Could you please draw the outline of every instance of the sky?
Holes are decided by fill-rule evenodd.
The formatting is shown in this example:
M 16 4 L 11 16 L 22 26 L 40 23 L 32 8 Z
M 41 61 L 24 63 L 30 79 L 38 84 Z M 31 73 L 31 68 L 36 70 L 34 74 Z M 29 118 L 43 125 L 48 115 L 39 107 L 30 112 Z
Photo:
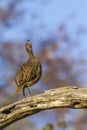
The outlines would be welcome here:
M 87 43 L 86 45 L 87 39 L 87 0 L 25 0 L 21 0 L 21 4 L 18 3 L 18 4 L 15 10 L 19 10 L 24 12 L 20 18 L 21 19 L 13 20 L 15 19 L 10 19 L 9 22 L 10 27 L 4 27 L 3 24 L 2 25 L 0 21 L 0 47 L 2 42 L 15 40 L 13 41 L 20 41 L 24 42 L 28 39 L 38 43 L 38 42 L 46 39 L 46 38 L 55 36 L 57 30 L 61 23 L 66 23 L 67 29 L 68 32 L 72 39 L 79 40 L 81 44 L 81 50 L 84 57 L 86 57 L 83 53 L 87 51 Z M 0 7 L 8 8 L 9 1 L 12 1 L 10 0 L 0 0 Z M 78 28 L 82 29 L 84 29 L 80 31 L 82 32 L 83 30 L 84 34 L 85 35 L 78 35 L 78 32 L 76 35 L 76 31 Z M 35 117 L 35 121 L 36 120 L 35 116 L 33 119 L 33 121 Z M 42 126 L 44 124 L 41 124 L 41 128 Z M 1 63 L 1 58 L 0 61 Z
M 62 1 L 56 0 L 34 0 L 30 1 L 26 0 L 22 0 L 21 4 L 18 4 L 16 8 L 16 10 L 19 10 L 24 11 L 24 12 L 20 19 L 16 21 L 12 20 L 9 21 L 11 25 L 11 27 L 9 28 L 1 28 L 2 30 L 0 31 L 1 33 L 1 41 L 6 40 L 6 41 L 13 40 L 20 40 L 20 39 L 24 41 L 29 37 L 30 40 L 34 39 L 38 41 L 39 40 L 46 39 L 48 36 L 53 35 L 54 32 L 56 32 L 61 23 L 66 23 L 69 33 L 74 37 L 76 37 L 75 30 L 79 27 L 83 26 L 85 29 L 86 31 L 87 27 L 86 21 L 87 19 L 87 14 L 86 16 L 87 9 L 86 4 L 87 6 L 87 1 L 85 0 L 60 0 Z M 1 0 L 0 1 L 0 6 L 5 6 L 7 9 L 7 6 L 10 0 L 5 1 Z M 84 43 L 86 39 L 87 41 L 87 37 L 85 36 L 81 39 Z M 27 36 L 27 32 L 29 32 L 29 36 Z M 32 19 L 33 17 L 33 21 Z M 9 37 L 10 36 L 12 37 Z

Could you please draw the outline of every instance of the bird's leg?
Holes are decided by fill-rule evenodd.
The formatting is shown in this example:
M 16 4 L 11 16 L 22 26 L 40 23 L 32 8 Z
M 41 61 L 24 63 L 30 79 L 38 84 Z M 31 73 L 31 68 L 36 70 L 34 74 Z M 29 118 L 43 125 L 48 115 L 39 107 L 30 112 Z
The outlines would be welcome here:
M 29 87 L 27 87 L 28 92 L 28 96 L 31 96 L 30 89 L 29 91 Z
M 25 92 L 25 86 L 23 89 L 23 95 L 26 99 Z

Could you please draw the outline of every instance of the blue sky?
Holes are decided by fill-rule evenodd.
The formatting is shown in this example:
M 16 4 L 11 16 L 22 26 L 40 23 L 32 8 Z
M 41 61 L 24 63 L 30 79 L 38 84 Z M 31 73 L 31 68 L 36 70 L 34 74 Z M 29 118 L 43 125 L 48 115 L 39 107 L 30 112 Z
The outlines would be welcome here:
M 83 53 L 87 51 L 87 0 L 25 0 L 21 0 L 21 4 L 18 4 L 15 10 L 19 10 L 23 11 L 23 14 L 19 19 L 15 20 L 11 19 L 9 20 L 10 26 L 8 27 L 4 27 L 3 24 L 2 25 L 0 21 L 0 46 L 2 41 L 9 41 L 13 40 L 17 42 L 17 41 L 21 41 L 24 42 L 28 39 L 29 39 L 37 43 L 41 40 L 41 41 L 46 39 L 48 37 L 56 36 L 55 35 L 57 31 L 57 30 L 61 23 L 65 23 L 67 27 L 67 30 L 71 38 L 74 40 L 74 39 L 78 41 L 79 39 L 80 43 L 80 46 L 82 57 L 83 55 L 86 59 L 86 55 Z M 0 0 L 0 7 L 3 7 L 8 8 L 9 1 L 12 1 L 10 0 Z M 80 27 L 84 27 L 84 35 L 80 35 L 76 34 L 76 30 Z M 34 121 L 34 116 L 32 117 L 31 117 Z M 37 117 L 38 116 L 35 116 L 35 121 Z M 2 67 L 1 65 L 0 70 Z M 1 59 L 0 62 L 2 62 Z M 51 118 L 51 117 L 52 116 L 48 117 Z M 43 125 L 42 123 L 41 125 Z
M 85 0 L 64 0 L 59 1 L 59 0 L 38 0 L 34 1 L 25 0 L 27 1 L 23 0 L 22 1 L 20 5 L 19 3 L 16 9 L 17 10 L 23 10 L 24 12 L 20 19 L 16 21 L 9 20 L 11 21 L 8 21 L 12 24 L 10 28 L 1 28 L 2 30 L 0 31 L 1 33 L 1 38 L 2 42 L 4 40 L 20 40 L 20 39 L 24 41 L 25 40 L 26 40 L 28 36 L 30 39 L 40 40 L 44 39 L 57 30 L 58 26 L 62 23 L 66 23 L 68 30 L 70 34 L 76 37 L 75 32 L 75 31 L 78 27 L 79 26 L 84 26 L 85 30 L 87 27 L 86 21 L 87 19 L 87 14 L 86 16 L 87 9 L 86 4 L 87 6 L 87 1 Z M 1 0 L 0 2 L 0 6 L 6 6 L 7 9 L 8 2 L 11 0 L 9 0 L 5 1 Z M 82 41 L 87 40 L 85 35 Z M 35 15 L 35 19 L 34 17 L 32 21 L 32 14 Z M 30 34 L 31 35 L 27 36 L 27 32 L 30 32 Z M 1 24 L 0 26 L 2 26 Z M 10 36 L 12 37 L 9 37 Z

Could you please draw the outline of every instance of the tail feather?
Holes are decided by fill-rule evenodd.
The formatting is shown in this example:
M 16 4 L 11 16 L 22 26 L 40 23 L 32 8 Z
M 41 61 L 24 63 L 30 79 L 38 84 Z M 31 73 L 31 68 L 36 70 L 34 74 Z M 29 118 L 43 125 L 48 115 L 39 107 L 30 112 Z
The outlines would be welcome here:
M 17 86 L 16 92 L 19 92 L 23 90 L 23 87 L 21 86 Z

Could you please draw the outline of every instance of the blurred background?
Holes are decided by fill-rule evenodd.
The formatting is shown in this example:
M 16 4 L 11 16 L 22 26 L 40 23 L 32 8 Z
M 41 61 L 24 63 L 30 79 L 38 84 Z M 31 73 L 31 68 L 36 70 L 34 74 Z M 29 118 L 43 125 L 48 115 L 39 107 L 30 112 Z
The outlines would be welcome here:
M 33 45 L 33 49 L 35 56 L 39 57 L 43 68 L 43 73 L 41 78 L 39 82 L 30 88 L 32 95 L 37 95 L 35 94 L 43 93 L 45 90 L 54 88 L 63 87 L 67 85 L 75 85 L 79 87 L 87 87 L 87 58 L 86 54 L 87 50 L 87 13 L 86 15 L 87 9 L 87 0 L 60 0 L 62 1 L 56 0 L 5 0 L 0 0 L 0 107 L 10 104 L 19 100 L 23 98 L 22 93 L 15 94 L 16 86 L 14 79 L 16 73 L 20 65 L 27 60 L 27 54 L 25 50 L 25 44 L 27 40 L 31 41 Z M 6 130 L 47 130 L 87 130 L 87 110 L 63 109 L 53 109 L 51 110 L 46 110 L 26 118 L 18 121 L 6 128 Z

